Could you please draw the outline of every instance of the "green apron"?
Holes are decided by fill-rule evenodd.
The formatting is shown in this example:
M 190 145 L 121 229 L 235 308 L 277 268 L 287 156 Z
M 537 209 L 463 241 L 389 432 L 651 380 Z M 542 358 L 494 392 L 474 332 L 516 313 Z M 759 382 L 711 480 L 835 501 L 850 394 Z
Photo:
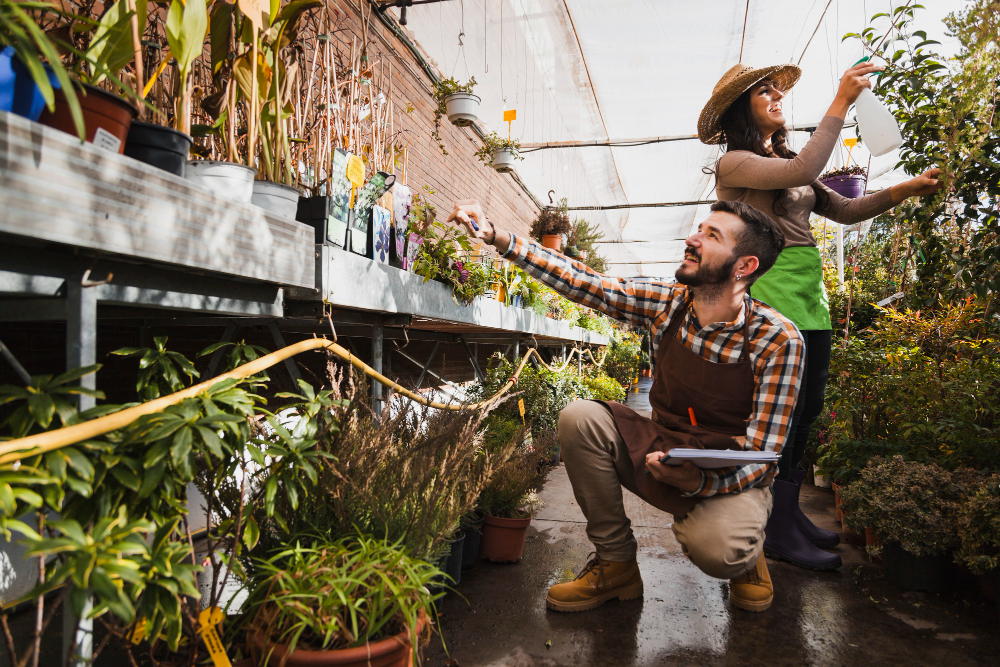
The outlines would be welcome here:
M 788 247 L 782 250 L 773 267 L 751 286 L 751 296 L 774 308 L 791 321 L 801 330 L 832 330 L 828 298 L 823 281 L 822 262 L 818 247 L 807 246 L 803 247 Z

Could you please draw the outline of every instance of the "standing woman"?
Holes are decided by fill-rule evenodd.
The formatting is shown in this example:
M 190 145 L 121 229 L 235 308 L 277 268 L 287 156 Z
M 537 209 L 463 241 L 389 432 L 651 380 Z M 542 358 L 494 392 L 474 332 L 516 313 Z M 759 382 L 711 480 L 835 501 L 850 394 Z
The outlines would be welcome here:
M 840 541 L 837 533 L 816 527 L 798 508 L 799 488 L 805 472 L 800 467 L 811 426 L 822 410 L 832 344 L 831 317 L 823 283 L 821 258 L 808 222 L 812 211 L 843 224 L 853 224 L 879 215 L 911 196 L 929 194 L 938 190 L 937 169 L 870 195 L 854 199 L 842 197 L 817 181 L 838 144 L 846 113 L 863 89 L 871 85 L 866 75 L 882 68 L 866 62 L 850 68 L 842 77 L 836 97 L 810 140 L 798 154 L 789 149 L 781 100 L 800 78 L 801 70 L 793 65 L 756 68 L 739 64 L 730 69 L 717 84 L 698 121 L 699 138 L 705 144 L 724 144 L 725 151 L 715 169 L 717 199 L 741 201 L 762 210 L 778 223 L 785 237 L 785 246 L 774 266 L 751 287 L 752 296 L 775 308 L 799 327 L 806 344 L 806 367 L 774 486 L 774 505 L 766 529 L 765 554 L 815 571 L 839 568 L 841 557 L 819 547 L 833 547 Z

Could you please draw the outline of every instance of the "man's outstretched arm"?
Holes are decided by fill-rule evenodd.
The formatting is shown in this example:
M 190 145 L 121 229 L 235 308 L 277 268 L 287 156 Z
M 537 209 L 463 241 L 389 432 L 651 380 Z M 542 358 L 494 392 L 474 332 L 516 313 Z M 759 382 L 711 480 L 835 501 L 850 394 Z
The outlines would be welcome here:
M 545 248 L 539 244 L 496 227 L 486 217 L 480 204 L 474 200 L 457 201 L 448 220 L 462 224 L 470 235 L 494 246 L 502 256 L 524 269 L 528 274 L 575 302 L 600 311 L 616 319 L 627 320 L 646 327 L 651 319 L 668 306 L 673 296 L 673 284 L 662 282 L 636 283 L 630 280 L 601 274 L 578 262 Z

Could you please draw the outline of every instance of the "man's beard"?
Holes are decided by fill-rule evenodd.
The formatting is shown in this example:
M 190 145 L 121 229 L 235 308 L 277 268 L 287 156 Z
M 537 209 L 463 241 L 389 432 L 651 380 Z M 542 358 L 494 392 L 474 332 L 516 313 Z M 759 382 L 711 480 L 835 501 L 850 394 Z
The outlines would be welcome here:
M 675 275 L 677 282 L 691 288 L 704 298 L 711 299 L 721 294 L 723 285 L 729 280 L 732 268 L 738 259 L 736 256 L 732 256 L 720 266 L 710 266 L 700 263 L 693 273 L 686 272 L 683 268 L 679 268 Z

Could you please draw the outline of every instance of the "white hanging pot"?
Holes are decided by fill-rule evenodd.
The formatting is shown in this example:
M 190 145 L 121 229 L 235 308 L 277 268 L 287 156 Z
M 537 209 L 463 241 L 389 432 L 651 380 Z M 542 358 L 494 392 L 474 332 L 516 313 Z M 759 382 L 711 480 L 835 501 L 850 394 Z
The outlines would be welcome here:
M 253 182 L 251 203 L 264 209 L 278 216 L 294 220 L 296 217 L 300 195 L 298 189 L 286 185 L 268 181 L 257 180 Z
M 445 99 L 447 114 L 450 122 L 457 126 L 468 126 L 472 125 L 476 122 L 478 115 L 478 110 L 481 99 L 477 96 L 470 93 L 460 92 L 449 95 Z
M 256 170 L 241 164 L 223 161 L 207 160 L 191 160 L 186 163 L 184 171 L 184 179 L 209 189 L 215 196 L 232 201 L 250 203 L 253 191 L 253 184 Z
M 497 172 L 504 173 L 509 173 L 514 171 L 515 156 L 511 150 L 503 148 L 495 150 L 492 159 L 492 166 Z

